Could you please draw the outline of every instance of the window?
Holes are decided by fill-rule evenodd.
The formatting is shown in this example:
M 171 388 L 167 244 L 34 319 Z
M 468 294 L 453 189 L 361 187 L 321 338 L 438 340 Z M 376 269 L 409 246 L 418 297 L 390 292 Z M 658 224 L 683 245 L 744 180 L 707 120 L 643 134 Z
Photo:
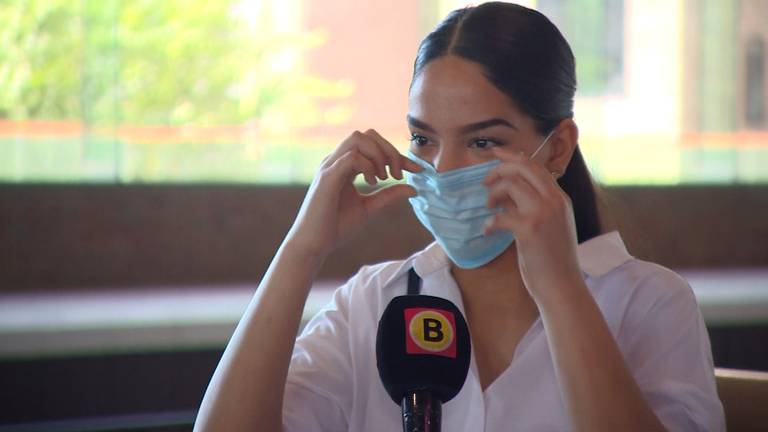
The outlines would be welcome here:
M 373 127 L 403 149 L 407 144 L 405 116 L 412 61 L 419 41 L 448 11 L 468 4 L 458 0 L 407 1 L 305 0 L 82 0 L 6 0 L 0 4 L 0 145 L 0 182 L 226 182 L 281 183 L 308 182 L 323 156 L 352 130 Z M 752 183 L 768 182 L 768 125 L 764 108 L 768 95 L 765 83 L 768 4 L 761 0 L 723 1 L 523 0 L 519 2 L 548 14 L 570 41 L 576 55 L 579 85 L 575 115 L 581 131 L 581 146 L 595 177 L 604 184 Z
M 581 95 L 621 94 L 624 90 L 624 7 L 623 0 L 539 0 L 538 9 L 556 23 L 569 42 L 577 60 L 577 73 L 579 90 Z

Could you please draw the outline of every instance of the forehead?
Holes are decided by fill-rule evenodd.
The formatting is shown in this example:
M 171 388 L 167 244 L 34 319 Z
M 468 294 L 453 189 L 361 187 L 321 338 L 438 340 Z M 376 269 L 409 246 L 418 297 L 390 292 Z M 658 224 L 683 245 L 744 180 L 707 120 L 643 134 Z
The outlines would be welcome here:
M 427 64 L 413 81 L 409 95 L 409 114 L 436 127 L 445 127 L 458 126 L 497 117 L 520 122 L 522 115 L 508 96 L 497 88 L 486 78 L 480 65 L 454 56 L 444 56 Z

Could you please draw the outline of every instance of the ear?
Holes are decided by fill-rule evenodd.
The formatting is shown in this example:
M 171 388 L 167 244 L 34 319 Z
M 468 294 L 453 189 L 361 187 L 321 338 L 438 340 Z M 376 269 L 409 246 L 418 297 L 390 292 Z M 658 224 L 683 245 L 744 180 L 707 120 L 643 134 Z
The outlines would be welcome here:
M 560 121 L 551 138 L 550 151 L 547 159 L 544 164 L 549 171 L 555 173 L 555 177 L 561 177 L 568 166 L 578 143 L 578 137 L 579 133 L 577 125 L 571 118 Z

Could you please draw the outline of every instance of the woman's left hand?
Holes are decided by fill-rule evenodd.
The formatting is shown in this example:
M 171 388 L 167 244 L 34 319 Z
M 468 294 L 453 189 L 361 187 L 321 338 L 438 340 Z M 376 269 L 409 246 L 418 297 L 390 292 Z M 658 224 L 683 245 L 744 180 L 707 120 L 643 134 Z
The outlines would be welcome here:
M 486 225 L 486 234 L 499 230 L 506 230 L 514 233 L 521 276 L 534 301 L 542 307 L 542 302 L 556 301 L 564 297 L 563 289 L 578 289 L 583 283 L 576 250 L 577 238 L 571 201 L 567 194 L 559 187 L 554 176 L 543 167 L 522 154 L 512 154 L 493 148 L 493 153 L 503 162 L 492 170 L 483 182 L 489 189 L 488 208 L 500 207 L 503 211 L 495 215 Z

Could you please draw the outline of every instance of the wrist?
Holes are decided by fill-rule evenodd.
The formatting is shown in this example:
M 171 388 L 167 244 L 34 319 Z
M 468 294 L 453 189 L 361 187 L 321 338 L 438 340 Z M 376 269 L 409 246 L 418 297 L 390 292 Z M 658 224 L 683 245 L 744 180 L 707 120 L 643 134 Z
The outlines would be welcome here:
M 570 279 L 559 279 L 548 281 L 548 289 L 541 290 L 532 296 L 538 307 L 542 312 L 547 311 L 557 314 L 566 313 L 576 308 L 585 301 L 593 301 L 591 294 L 584 280 L 580 278 L 572 278 Z
M 329 253 L 321 249 L 305 243 L 301 241 L 289 234 L 282 243 L 277 254 L 282 258 L 290 261 L 305 268 L 315 271 L 321 267 Z

